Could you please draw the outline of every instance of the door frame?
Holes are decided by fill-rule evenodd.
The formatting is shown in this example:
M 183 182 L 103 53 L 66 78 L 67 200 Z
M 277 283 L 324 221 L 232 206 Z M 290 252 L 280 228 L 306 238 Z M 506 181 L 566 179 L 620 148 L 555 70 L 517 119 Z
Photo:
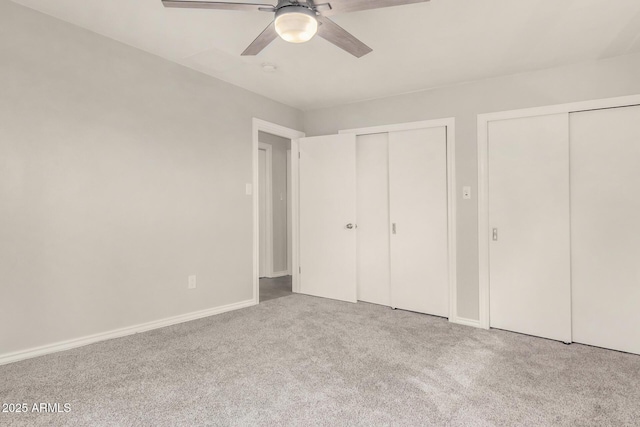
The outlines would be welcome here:
M 456 232 L 457 228 L 456 217 L 456 174 L 455 167 L 456 163 L 455 156 L 455 118 L 444 118 L 431 120 L 385 125 L 343 130 L 338 133 L 353 133 L 357 136 L 371 134 L 441 127 L 446 128 L 447 178 L 447 202 L 448 242 L 449 312 L 449 321 L 453 323 L 468 324 L 469 320 L 458 317 L 457 312 L 457 247 Z
M 479 327 L 486 329 L 490 329 L 490 300 L 489 296 L 490 288 L 489 253 L 490 238 L 489 227 L 489 209 L 488 150 L 488 122 L 513 119 L 565 113 L 569 114 L 574 112 L 640 105 L 640 95 L 626 96 L 553 105 L 483 114 L 477 115 L 477 144 L 478 166 L 478 235 L 479 267 Z
M 264 261 L 259 258 L 259 262 L 265 262 L 265 267 L 264 272 L 267 278 L 272 278 L 274 274 L 273 267 L 273 187 L 273 146 L 267 143 L 259 142 L 259 151 L 263 150 L 266 152 L 265 175 L 266 180 L 265 187 L 265 221 L 266 225 L 265 236 L 266 243 Z M 259 184 L 256 191 L 259 200 Z
M 287 196 L 287 263 L 287 275 L 291 275 L 293 270 L 292 265 L 292 256 L 293 252 L 292 250 L 293 240 L 292 236 L 293 230 L 292 214 L 293 210 L 292 197 L 292 151 L 290 149 L 286 151 L 286 165 L 287 171 L 286 176 L 287 182 L 286 186 Z
M 291 141 L 291 153 L 298 153 L 297 139 L 305 136 L 305 133 L 257 118 L 253 118 L 252 123 L 252 183 L 251 185 L 253 217 L 253 299 L 255 304 L 259 304 L 259 200 L 258 196 L 259 180 L 259 166 L 258 151 L 260 146 L 259 137 L 259 132 L 261 131 L 292 140 Z M 293 271 L 293 291 L 298 292 L 298 251 L 297 228 L 298 202 L 297 186 L 298 168 L 298 155 L 292 155 L 292 160 L 290 165 L 292 180 L 292 192 L 291 196 L 292 206 L 292 221 L 293 227 L 292 244 L 293 264 L 291 267 Z

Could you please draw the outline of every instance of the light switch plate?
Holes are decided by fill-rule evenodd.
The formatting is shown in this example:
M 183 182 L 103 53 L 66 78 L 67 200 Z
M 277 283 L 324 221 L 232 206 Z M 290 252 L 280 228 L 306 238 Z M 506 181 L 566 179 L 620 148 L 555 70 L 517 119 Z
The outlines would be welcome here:
M 188 289 L 195 289 L 196 287 L 196 275 L 192 275 L 188 276 Z
M 252 184 L 248 183 L 247 182 L 245 189 L 246 195 L 250 196 L 251 194 L 252 196 Z

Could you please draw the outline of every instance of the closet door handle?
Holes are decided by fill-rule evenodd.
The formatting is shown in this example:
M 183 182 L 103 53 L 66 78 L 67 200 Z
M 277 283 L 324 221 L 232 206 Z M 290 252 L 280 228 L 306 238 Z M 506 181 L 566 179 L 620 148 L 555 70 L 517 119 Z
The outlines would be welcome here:
M 392 234 L 397 234 L 396 229 L 396 223 L 392 223 Z
M 493 228 L 492 235 L 492 237 L 494 241 L 498 241 L 498 230 L 497 228 Z

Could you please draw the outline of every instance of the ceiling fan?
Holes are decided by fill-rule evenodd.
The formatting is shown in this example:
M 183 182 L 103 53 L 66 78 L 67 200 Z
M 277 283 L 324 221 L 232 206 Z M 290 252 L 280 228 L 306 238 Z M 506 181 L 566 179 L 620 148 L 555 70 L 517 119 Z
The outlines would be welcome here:
M 275 19 L 247 48 L 241 55 L 246 56 L 253 56 L 258 54 L 268 45 L 279 36 L 286 41 L 293 43 L 303 43 L 313 38 L 316 34 L 358 58 L 370 53 L 372 49 L 332 21 L 328 17 L 337 14 L 424 2 L 430 0 L 330 0 L 326 3 L 316 4 L 315 0 L 298 1 L 294 0 L 278 0 L 277 5 L 249 3 L 219 2 L 183 0 L 162 0 L 164 7 L 250 11 L 258 11 L 275 13 Z

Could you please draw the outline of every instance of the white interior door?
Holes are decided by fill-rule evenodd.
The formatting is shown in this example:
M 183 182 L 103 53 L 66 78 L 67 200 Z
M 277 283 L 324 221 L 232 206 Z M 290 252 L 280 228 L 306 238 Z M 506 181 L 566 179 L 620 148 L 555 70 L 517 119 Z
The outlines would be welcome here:
M 640 354 L 640 199 L 634 195 L 635 188 L 640 182 L 640 106 L 574 113 L 570 115 L 571 131 L 572 232 L 573 316 L 573 340 L 576 342 Z
M 489 193 L 490 247 L 490 325 L 493 327 L 567 342 L 571 342 L 570 237 L 569 153 L 568 114 L 559 114 L 490 122 L 488 128 Z
M 300 292 L 305 294 L 353 302 L 357 302 L 356 278 L 356 143 L 354 134 L 344 134 L 307 138 L 300 138 L 299 143 L 299 200 L 300 284 Z
M 448 304 L 449 289 L 448 284 L 448 232 L 446 127 L 393 132 L 389 133 L 389 181 L 391 234 L 390 239 L 391 281 L 391 307 L 448 317 L 449 313 Z
M 362 135 L 357 137 L 357 280 L 358 300 L 383 305 L 390 306 L 389 236 L 388 132 L 369 135 Z

